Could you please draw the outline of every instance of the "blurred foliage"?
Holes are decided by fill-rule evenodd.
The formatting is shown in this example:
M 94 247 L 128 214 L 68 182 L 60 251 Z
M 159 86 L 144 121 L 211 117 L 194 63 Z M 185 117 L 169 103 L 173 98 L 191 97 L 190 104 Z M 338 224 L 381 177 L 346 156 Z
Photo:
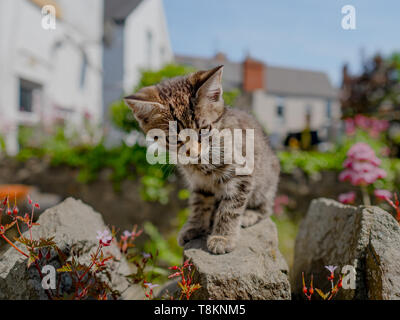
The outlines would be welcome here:
M 144 227 L 145 233 L 149 236 L 149 240 L 144 245 L 144 251 L 154 254 L 158 251 L 160 260 L 160 268 L 171 265 L 176 265 L 181 262 L 183 250 L 177 243 L 177 237 L 179 231 L 187 220 L 190 213 L 190 208 L 184 208 L 179 211 L 173 222 L 173 226 L 172 230 L 165 238 L 152 223 L 147 222 Z M 181 200 L 187 200 L 190 195 L 190 191 L 186 189 L 181 189 L 178 194 L 178 198 Z
M 294 256 L 295 242 L 296 237 L 299 227 L 299 221 L 285 215 L 278 217 L 272 214 L 271 218 L 276 225 L 278 232 L 278 246 L 280 251 L 284 257 L 291 271 L 293 267 Z
M 382 155 L 387 147 L 387 141 L 384 134 L 379 139 L 373 138 L 365 131 L 357 129 L 356 134 L 352 136 L 346 136 L 340 144 L 336 145 L 332 151 L 323 153 L 316 151 L 282 151 L 278 153 L 281 165 L 282 172 L 291 174 L 297 168 L 301 169 L 302 171 L 311 176 L 319 172 L 331 170 L 339 172 L 344 169 L 342 165 L 346 157 L 346 153 L 355 142 L 364 142 L 370 145 L 377 155 L 382 161 L 381 167 L 387 172 L 387 177 L 374 183 L 374 188 L 393 190 L 398 189 L 397 182 L 400 172 L 400 159 L 394 158 L 389 158 Z
M 223 93 L 223 97 L 225 104 L 225 105 L 230 106 L 234 106 L 236 99 L 240 96 L 241 92 L 239 89 L 233 89 L 230 91 L 224 91 Z
M 134 89 L 134 93 L 135 92 L 144 87 L 150 86 L 158 83 L 163 80 L 174 77 L 186 75 L 196 70 L 192 67 L 174 64 L 167 64 L 161 69 L 156 71 L 150 70 L 143 70 L 141 78 L 138 84 Z
M 32 157 L 41 158 L 46 157 L 52 166 L 61 166 L 63 165 L 79 169 L 78 180 L 83 183 L 88 183 L 96 180 L 100 171 L 107 168 L 112 170 L 110 178 L 113 183 L 116 190 L 119 190 L 121 182 L 125 179 L 135 179 L 140 178 L 141 184 L 141 195 L 144 200 L 149 201 L 157 201 L 164 204 L 168 202 L 168 196 L 170 189 L 166 180 L 170 172 L 166 166 L 158 165 L 149 165 L 146 159 L 146 147 L 136 144 L 130 147 L 125 144 L 111 148 L 106 148 L 102 141 L 94 145 L 71 145 L 70 139 L 66 137 L 63 128 L 59 128 L 54 135 L 50 135 L 44 140 L 40 146 L 23 147 L 17 156 L 18 161 L 26 161 Z
M 160 262 L 166 266 L 179 264 L 182 260 L 182 248 L 179 247 L 177 243 L 176 238 L 168 237 L 167 240 L 151 222 L 146 222 L 144 225 L 144 232 L 148 235 L 150 239 L 144 245 L 144 251 L 154 255 L 158 251 Z
M 392 63 L 397 72 L 397 79 L 399 79 L 400 81 L 400 53 L 398 52 L 392 54 L 389 59 L 389 63 Z
M 34 136 L 35 130 L 33 127 L 25 126 L 19 126 L 18 131 L 18 143 L 21 149 L 28 147 L 30 143 L 33 139 L 31 138 Z
M 345 158 L 345 152 L 339 153 L 330 152 L 322 153 L 315 151 L 284 151 L 277 153 L 280 160 L 282 172 L 287 173 L 292 173 L 294 169 L 299 168 L 307 174 L 312 175 L 318 172 L 326 170 L 333 170 L 337 171 L 341 170 L 343 162 Z
M 389 104 L 391 107 L 391 111 L 400 104 L 400 89 L 399 85 L 400 79 L 400 67 L 399 69 L 400 56 L 397 52 L 387 57 L 378 54 L 363 61 L 360 74 L 352 75 L 349 74 L 347 65 L 344 66 L 344 72 L 342 84 L 342 89 L 344 93 L 341 99 L 342 112 L 344 116 L 352 116 L 356 114 L 374 114 L 381 111 L 381 107 Z M 396 112 L 391 112 L 388 115 L 398 117 Z
M 142 70 L 141 78 L 138 84 L 134 89 L 133 92 L 135 92 L 144 87 L 153 85 L 158 83 L 163 80 L 174 77 L 178 76 L 182 76 L 190 73 L 196 70 L 189 67 L 173 64 L 167 64 L 161 69 L 156 71 L 150 70 Z M 111 119 L 114 125 L 118 128 L 125 132 L 129 133 L 133 130 L 140 130 L 139 126 L 133 115 L 132 111 L 128 107 L 123 100 L 118 100 L 111 104 L 110 109 L 110 113 Z
M 1 153 L 6 151 L 6 146 L 5 139 L 0 133 L 0 155 Z
M 124 132 L 128 133 L 134 130 L 138 131 L 140 128 L 132 112 L 128 106 L 127 106 L 123 100 L 118 100 L 110 105 L 110 115 L 112 123 L 118 128 Z

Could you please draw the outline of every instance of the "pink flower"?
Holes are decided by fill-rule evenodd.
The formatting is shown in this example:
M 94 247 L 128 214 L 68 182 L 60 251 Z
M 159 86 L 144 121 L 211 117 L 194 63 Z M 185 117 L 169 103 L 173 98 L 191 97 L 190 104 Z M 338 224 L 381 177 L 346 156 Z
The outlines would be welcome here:
M 379 137 L 379 134 L 384 131 L 386 131 L 389 127 L 389 122 L 385 120 L 381 120 L 373 118 L 372 120 L 371 118 L 371 127 L 369 132 L 372 137 Z
M 373 150 L 368 144 L 361 142 L 357 142 L 359 143 L 354 144 L 349 150 L 346 156 L 352 160 L 364 161 L 368 161 L 376 165 L 380 165 L 380 159 L 377 158 L 374 151 Z
M 354 135 L 356 129 L 354 121 L 352 118 L 349 118 L 345 119 L 345 129 L 346 135 Z
M 274 211 L 276 215 L 278 215 L 282 214 L 283 211 L 285 206 L 287 206 L 289 203 L 289 197 L 286 195 L 279 195 L 275 198 L 274 203 Z
M 347 192 L 349 193 L 344 193 L 339 195 L 338 199 L 341 203 L 346 204 L 353 204 L 355 201 L 356 197 L 356 193 L 354 192 Z
M 354 120 L 350 118 L 346 119 L 345 121 L 346 135 L 354 135 L 356 128 L 362 129 L 368 132 L 372 138 L 378 138 L 381 133 L 385 131 L 389 128 L 389 122 L 386 120 L 381 120 L 376 118 L 372 118 L 359 114 L 354 117 Z
M 111 234 L 110 233 L 106 228 L 103 232 L 99 231 L 97 231 L 97 237 L 96 237 L 99 241 L 100 244 L 104 246 L 109 246 L 111 244 L 112 238 Z
M 352 159 L 348 158 L 344 161 L 343 166 L 346 168 L 353 169 L 354 171 L 361 172 L 367 172 L 373 170 L 375 167 L 376 166 L 372 163 L 364 161 L 363 162 L 359 161 L 355 161 Z
M 369 145 L 365 143 L 360 142 L 353 145 L 350 149 L 347 154 L 347 158 L 344 162 L 342 167 L 347 168 L 339 174 L 339 181 L 348 181 L 352 184 L 356 186 L 364 185 L 368 185 L 374 183 L 377 179 L 386 178 L 386 172 L 382 169 L 377 167 L 380 165 L 381 161 L 380 159 L 376 157 L 375 153 Z
M 363 129 L 368 130 L 370 128 L 371 120 L 371 119 L 365 116 L 358 114 L 360 115 L 356 115 L 354 119 L 356 126 L 357 126 Z
M 373 191 L 376 198 L 380 200 L 384 200 L 391 199 L 392 197 L 392 193 L 390 191 L 381 189 L 377 189 Z

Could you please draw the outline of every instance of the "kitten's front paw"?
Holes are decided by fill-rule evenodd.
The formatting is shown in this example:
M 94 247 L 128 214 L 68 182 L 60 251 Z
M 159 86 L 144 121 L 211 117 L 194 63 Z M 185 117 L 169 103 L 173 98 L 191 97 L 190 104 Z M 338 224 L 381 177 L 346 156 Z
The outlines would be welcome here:
M 258 212 L 251 210 L 246 210 L 241 217 L 241 226 L 245 228 L 253 225 L 260 221 L 262 219 L 262 215 Z
M 177 239 L 179 246 L 184 247 L 185 244 L 191 240 L 196 238 L 204 234 L 205 232 L 203 228 L 190 224 L 185 224 L 180 231 Z
M 230 252 L 235 248 L 236 244 L 234 240 L 228 237 L 217 235 L 210 235 L 207 240 L 207 247 L 210 252 L 216 254 L 224 254 Z

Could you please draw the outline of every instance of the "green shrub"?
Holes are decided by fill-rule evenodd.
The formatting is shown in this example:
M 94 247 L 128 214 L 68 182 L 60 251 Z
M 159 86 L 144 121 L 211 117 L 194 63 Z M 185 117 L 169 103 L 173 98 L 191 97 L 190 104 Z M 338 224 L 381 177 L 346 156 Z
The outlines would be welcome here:
M 0 155 L 2 152 L 6 152 L 6 146 L 5 139 L 0 133 Z

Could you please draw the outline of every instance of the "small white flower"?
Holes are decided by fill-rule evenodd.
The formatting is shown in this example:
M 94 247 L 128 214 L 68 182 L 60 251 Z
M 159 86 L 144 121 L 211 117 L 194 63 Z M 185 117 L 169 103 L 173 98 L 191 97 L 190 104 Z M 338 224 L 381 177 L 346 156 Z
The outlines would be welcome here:
M 142 254 L 145 259 L 149 259 L 151 256 L 151 254 L 144 252 Z
M 123 232 L 123 236 L 127 238 L 131 237 L 132 233 L 130 231 L 126 230 Z
M 337 268 L 337 266 L 329 265 L 324 267 L 327 269 L 332 273 L 334 273 L 335 269 Z
M 144 286 L 152 290 L 156 287 L 160 286 L 158 284 L 154 284 L 146 282 L 145 284 L 144 282 Z
M 110 233 L 106 228 L 104 231 L 97 231 L 97 240 L 99 240 L 100 244 L 104 245 L 105 246 L 109 246 L 111 244 L 112 238 L 111 234 Z

